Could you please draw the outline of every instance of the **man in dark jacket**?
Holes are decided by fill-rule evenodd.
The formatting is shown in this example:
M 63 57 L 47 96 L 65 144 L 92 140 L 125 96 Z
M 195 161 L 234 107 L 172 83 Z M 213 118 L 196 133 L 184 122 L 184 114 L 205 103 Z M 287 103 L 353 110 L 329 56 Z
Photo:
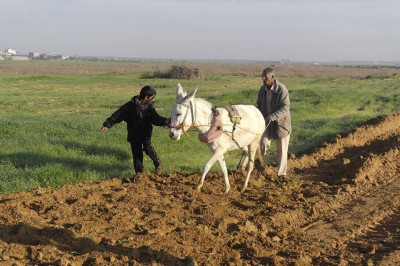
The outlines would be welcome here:
M 257 103 L 258 108 L 264 116 L 266 128 L 261 140 L 260 145 L 262 154 L 265 155 L 270 146 L 271 140 L 276 140 L 278 165 L 278 176 L 281 180 L 286 178 L 288 150 L 290 135 L 292 131 L 291 122 L 289 93 L 286 86 L 276 80 L 274 70 L 269 67 L 263 70 L 262 74 L 263 84 L 258 92 Z
M 106 119 L 100 131 L 105 132 L 115 124 L 125 121 L 127 124 L 127 128 L 128 134 L 127 139 L 130 143 L 133 156 L 133 165 L 137 176 L 143 172 L 143 149 L 154 163 L 156 175 L 161 175 L 162 171 L 162 164 L 151 144 L 151 140 L 153 125 L 160 126 L 167 126 L 168 119 L 159 115 L 154 108 L 153 103 L 156 93 L 155 89 L 150 86 L 144 86 L 141 90 L 140 95 L 134 97 L 128 102 L 123 105 L 108 118 Z

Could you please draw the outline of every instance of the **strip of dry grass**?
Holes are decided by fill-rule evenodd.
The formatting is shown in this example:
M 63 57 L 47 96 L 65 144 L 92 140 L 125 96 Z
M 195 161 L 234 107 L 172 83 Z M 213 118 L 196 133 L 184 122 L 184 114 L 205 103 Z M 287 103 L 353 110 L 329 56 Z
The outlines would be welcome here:
M 89 74 L 112 73 L 119 73 L 164 71 L 168 69 L 173 65 L 184 65 L 193 68 L 198 68 L 202 74 L 242 74 L 252 76 L 260 76 L 262 69 L 269 65 L 273 65 L 278 76 L 285 77 L 319 78 L 336 77 L 343 77 L 359 79 L 365 79 L 371 77 L 379 77 L 383 78 L 396 75 L 400 75 L 400 67 L 380 66 L 353 66 L 331 65 L 293 64 L 289 64 L 263 63 L 259 62 L 251 63 L 218 62 L 188 61 L 148 61 L 138 62 L 134 61 L 128 62 L 120 62 L 116 61 L 112 62 L 106 61 L 91 62 L 75 61 L 29 61 L 25 62 L 7 61 L 2 61 L 0 64 L 0 74 L 26 75 L 47 74 Z

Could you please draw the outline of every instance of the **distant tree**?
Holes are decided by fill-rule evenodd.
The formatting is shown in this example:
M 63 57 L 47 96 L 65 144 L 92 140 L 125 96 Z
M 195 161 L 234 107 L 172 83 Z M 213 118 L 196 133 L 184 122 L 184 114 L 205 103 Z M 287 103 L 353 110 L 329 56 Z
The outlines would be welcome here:
M 141 78 L 147 78 L 147 79 L 151 78 L 172 79 L 179 79 L 196 80 L 201 79 L 201 75 L 200 72 L 198 68 L 193 68 L 193 69 L 186 66 L 181 66 L 173 65 L 172 67 L 165 72 L 157 71 L 156 71 L 151 74 L 152 73 L 147 73 L 142 75 Z

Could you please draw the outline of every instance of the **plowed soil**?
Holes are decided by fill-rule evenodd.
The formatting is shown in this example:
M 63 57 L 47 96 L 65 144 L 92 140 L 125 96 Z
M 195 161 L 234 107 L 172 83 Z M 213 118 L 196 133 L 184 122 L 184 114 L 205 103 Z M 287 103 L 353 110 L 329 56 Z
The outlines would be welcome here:
M 0 265 L 400 265 L 400 114 L 377 118 L 347 135 L 338 136 L 315 150 L 298 157 L 289 158 L 290 173 L 287 181 L 277 180 L 274 167 L 258 165 L 251 178 L 248 189 L 243 193 L 239 192 L 244 180 L 243 176 L 235 171 L 230 171 L 231 191 L 223 195 L 224 185 L 222 174 L 216 173 L 208 175 L 201 193 L 194 190 L 200 177 L 200 173 L 188 174 L 174 173 L 157 176 L 149 174 L 134 183 L 127 183 L 117 178 L 96 182 L 64 186 L 58 189 L 42 188 L 35 191 L 0 196 Z

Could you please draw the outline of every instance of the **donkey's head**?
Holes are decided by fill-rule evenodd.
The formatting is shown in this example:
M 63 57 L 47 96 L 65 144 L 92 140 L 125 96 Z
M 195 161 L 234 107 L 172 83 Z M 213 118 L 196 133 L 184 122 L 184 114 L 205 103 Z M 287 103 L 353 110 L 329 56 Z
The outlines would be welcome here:
M 171 116 L 171 123 L 169 133 L 170 138 L 174 140 L 179 140 L 182 133 L 190 128 L 190 127 L 194 122 L 194 109 L 192 101 L 197 90 L 197 89 L 188 95 L 183 89 L 180 83 L 178 83 L 176 89 L 176 102 L 172 108 L 170 118 Z

